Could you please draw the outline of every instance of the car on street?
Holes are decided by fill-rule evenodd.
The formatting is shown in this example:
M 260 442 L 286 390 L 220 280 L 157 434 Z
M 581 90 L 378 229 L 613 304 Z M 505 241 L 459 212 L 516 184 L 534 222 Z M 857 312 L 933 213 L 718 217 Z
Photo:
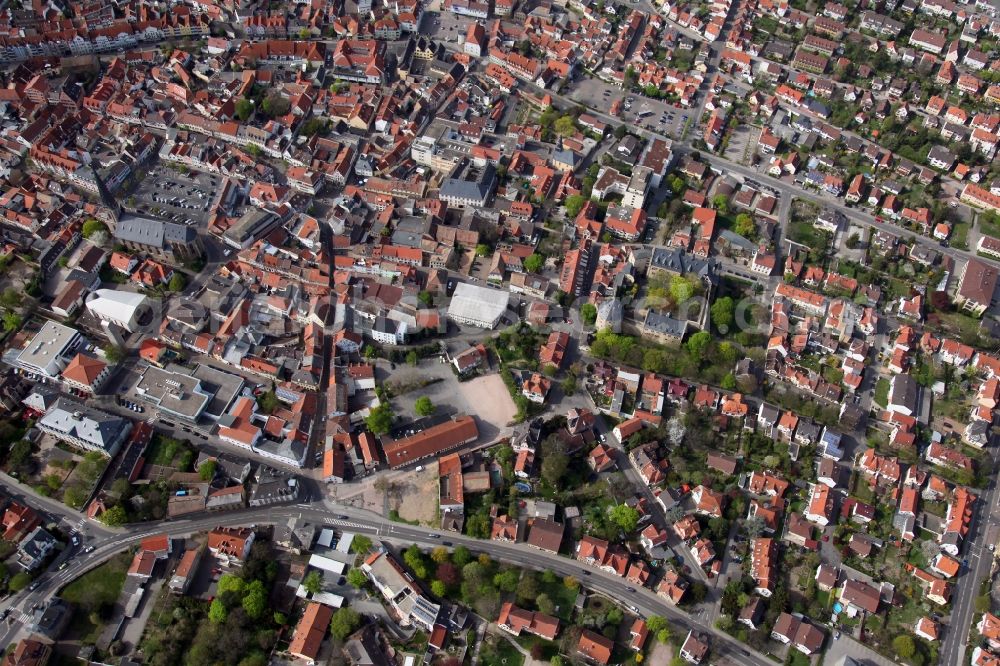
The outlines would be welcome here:
M 92 545 L 90 546 L 89 546 L 84 549 L 84 553 L 86 553 L 88 554 L 94 551 L 95 547 Z

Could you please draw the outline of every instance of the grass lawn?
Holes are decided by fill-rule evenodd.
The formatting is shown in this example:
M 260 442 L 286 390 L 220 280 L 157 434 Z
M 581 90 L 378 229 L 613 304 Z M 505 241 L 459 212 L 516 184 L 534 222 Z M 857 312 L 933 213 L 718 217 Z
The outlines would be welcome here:
M 64 588 L 61 595 L 63 599 L 76 605 L 82 606 L 90 610 L 96 610 L 102 606 L 113 604 L 118 597 L 125 581 L 127 571 L 132 558 L 128 553 L 122 553 L 100 566 L 92 570 L 68 585 Z
M 953 334 L 957 334 L 959 338 L 974 339 L 977 335 L 978 337 L 981 321 L 959 312 L 944 313 L 937 312 L 934 317 L 942 330 Z
M 890 381 L 886 378 L 880 378 L 877 382 L 874 393 L 874 402 L 881 407 L 886 407 L 888 398 L 888 394 L 890 387 Z
M 572 590 L 564 586 L 563 579 L 560 578 L 555 582 L 548 584 L 541 582 L 539 588 L 540 593 L 546 594 L 551 600 L 557 609 L 554 613 L 555 616 L 564 621 L 571 621 L 575 603 L 579 590 L 580 589 Z
M 965 222 L 958 222 L 954 227 L 952 231 L 950 243 L 953 248 L 968 250 L 968 233 L 970 229 L 970 224 Z
M 795 242 L 823 253 L 828 246 L 828 235 L 824 232 L 819 230 L 809 222 L 803 221 L 794 221 L 789 224 L 789 229 L 788 238 Z
M 928 563 L 918 542 L 915 541 L 912 545 L 908 554 L 907 559 L 908 563 L 922 569 L 927 567 Z
M 166 467 L 173 466 L 181 470 L 188 469 L 194 460 L 194 452 L 187 443 L 157 434 L 153 436 L 147 455 L 148 462 L 154 465 Z
M 128 553 L 122 553 L 74 581 L 64 588 L 60 596 L 67 601 L 79 607 L 77 611 L 73 613 L 70 625 L 67 632 L 69 637 L 84 644 L 94 644 L 100 635 L 102 628 L 101 624 L 95 624 L 92 620 L 92 615 L 100 614 L 101 609 L 109 608 L 118 597 L 124 584 L 131 557 Z
M 977 215 L 977 220 L 980 231 L 984 234 L 996 238 L 1000 238 L 1000 224 L 994 223 L 984 218 L 984 215 Z
M 524 662 L 524 656 L 506 638 L 488 634 L 481 649 L 479 663 L 485 666 L 522 666 Z
M 812 666 L 809 658 L 798 650 L 790 647 L 788 651 L 788 656 L 785 663 L 788 666 Z

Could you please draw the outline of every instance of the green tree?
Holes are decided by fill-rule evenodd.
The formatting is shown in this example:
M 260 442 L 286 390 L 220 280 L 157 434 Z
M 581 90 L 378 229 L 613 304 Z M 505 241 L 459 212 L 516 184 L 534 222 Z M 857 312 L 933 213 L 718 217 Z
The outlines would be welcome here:
M 573 576 L 569 575 L 563 578 L 563 583 L 564 587 L 570 590 L 578 590 L 580 586 L 579 580 Z
M 172 292 L 177 293 L 182 291 L 185 287 L 187 283 L 187 279 L 183 273 L 175 270 L 170 279 L 168 285 L 168 289 Z
M 107 227 L 101 222 L 95 219 L 89 219 L 83 223 L 81 232 L 84 238 L 90 238 L 95 234 L 101 232 L 107 233 Z
M 597 307 L 590 303 L 585 303 L 580 310 L 580 315 L 583 321 L 586 325 L 591 326 L 595 324 L 597 316 Z
M 539 594 L 539 588 L 538 583 L 533 573 L 529 572 L 525 572 L 524 576 L 522 577 L 517 586 L 516 593 L 517 599 L 519 603 L 527 604 L 535 601 Z
M 757 228 L 753 219 L 752 216 L 746 213 L 742 213 L 736 216 L 734 228 L 734 232 L 749 239 L 754 239 L 757 234 Z
M 418 293 L 418 301 L 425 307 L 429 307 L 433 306 L 434 299 L 433 298 L 433 294 L 429 291 L 423 290 Z
M 341 641 L 345 640 L 352 633 L 360 626 L 361 617 L 358 613 L 347 607 L 344 607 L 337 610 L 334 614 L 331 621 L 330 630 L 334 637 Z
M 496 587 L 503 592 L 510 593 L 514 592 L 517 588 L 520 576 L 516 570 L 510 569 L 497 573 L 494 577 L 493 582 Z
M 669 628 L 669 622 L 663 616 L 652 615 L 646 621 L 647 629 L 650 633 L 655 634 L 664 629 Z
M 541 468 L 541 475 L 544 480 L 553 487 L 559 489 L 562 478 L 568 467 L 569 460 L 564 451 L 554 450 L 545 454 Z
M 269 390 L 260 394 L 257 398 L 258 410 L 264 414 L 271 414 L 279 408 L 280 402 L 275 391 L 273 390 Z
M 567 215 L 574 218 L 579 214 L 587 200 L 582 194 L 575 194 L 567 197 L 564 204 Z
M 372 540 L 368 537 L 364 535 L 356 534 L 351 543 L 351 552 L 365 554 L 371 550 L 372 546 Z
M 575 135 L 577 130 L 576 129 L 575 119 L 569 115 L 563 115 L 555 121 L 554 126 L 555 131 L 560 135 L 564 137 L 571 137 Z
M 447 587 L 445 583 L 439 580 L 435 580 L 431 582 L 431 590 L 433 595 L 439 598 L 443 598 L 446 597 L 447 591 Z
M 460 545 L 455 547 L 452 554 L 452 562 L 457 567 L 462 568 L 473 560 L 471 553 L 467 547 Z
M 422 417 L 426 417 L 432 415 L 437 409 L 428 396 L 421 396 L 415 401 L 414 408 L 416 414 Z
M 217 593 L 220 595 L 227 592 L 233 592 L 238 596 L 242 596 L 245 585 L 244 580 L 235 574 L 225 574 L 219 578 L 217 585 Z
M 365 417 L 366 426 L 373 434 L 380 435 L 387 433 L 391 428 L 392 423 L 394 416 L 390 404 L 387 402 L 371 410 L 369 416 Z
M 211 622 L 215 624 L 221 624 L 225 622 L 228 616 L 228 611 L 220 598 L 216 597 L 211 603 L 208 616 Z
M 358 589 L 364 587 L 367 582 L 367 578 L 363 572 L 363 571 L 357 568 L 352 568 L 347 575 L 347 580 L 349 584 Z
M 323 578 L 322 574 L 318 571 L 314 570 L 307 574 L 302 581 L 303 588 L 312 595 L 319 593 L 322 590 Z
M 414 367 L 419 364 L 420 358 L 416 351 L 411 350 L 407 354 L 405 359 L 407 364 Z
M 86 494 L 84 490 L 77 485 L 69 485 L 64 489 L 63 496 L 63 501 L 69 506 L 76 509 L 81 509 L 86 499 Z
M 9 311 L 3 315 L 3 325 L 5 331 L 11 331 L 20 329 L 22 325 L 23 321 L 22 317 L 15 312 Z
M 11 287 L 5 289 L 0 296 L 0 302 L 6 309 L 13 309 L 20 306 L 23 298 L 21 292 Z
M 235 116 L 241 121 L 245 121 L 253 115 L 254 107 L 253 101 L 243 98 L 236 102 L 235 107 Z
M 279 94 L 275 93 L 264 99 L 261 108 L 264 113 L 272 118 L 286 115 L 291 110 L 290 101 Z
M 733 325 L 735 317 L 735 302 L 731 297 L 727 296 L 718 299 L 713 303 L 710 309 L 712 322 L 720 331 L 726 331 Z
M 250 587 L 247 593 L 243 598 L 241 604 L 244 611 L 251 619 L 260 619 L 268 608 L 267 597 L 262 581 L 256 580 Z
M 913 639 L 908 635 L 902 634 L 895 637 L 892 642 L 895 653 L 901 657 L 908 660 L 912 658 L 917 650 Z
M 731 391 L 737 389 L 737 382 L 735 377 L 732 373 L 728 373 L 721 379 L 720 385 L 723 389 Z
M 526 258 L 523 263 L 524 269 L 531 273 L 538 273 L 544 265 L 544 257 L 538 253 L 533 253 Z
M 99 519 L 102 523 L 110 527 L 119 527 L 123 525 L 127 522 L 127 515 L 125 509 L 120 505 L 116 505 L 100 514 Z
M 109 364 L 116 365 L 124 359 L 125 355 L 125 350 L 116 345 L 112 344 L 103 349 L 104 354 Z
M 631 533 L 636 529 L 639 520 L 641 516 L 637 510 L 625 504 L 617 504 L 609 510 L 609 517 L 612 522 L 627 534 Z
M 476 256 L 481 257 L 489 257 L 492 253 L 492 249 L 489 245 L 485 244 L 477 244 L 475 250 Z
M 275 611 L 273 615 L 273 619 L 274 623 L 280 626 L 284 626 L 287 625 L 288 621 L 286 614 L 280 611 Z
M 214 479 L 217 467 L 217 462 L 213 459 L 209 459 L 202 463 L 198 468 L 199 477 L 202 481 L 209 482 Z
M 16 593 L 21 591 L 30 585 L 32 581 L 32 577 L 26 572 L 19 572 L 10 579 L 8 583 L 8 587 L 10 591 Z
M 547 615 L 552 615 L 555 609 L 555 605 L 547 593 L 540 593 L 535 600 L 535 604 L 540 612 Z
M 703 360 L 711 342 L 711 335 L 705 331 L 699 331 L 691 336 L 686 343 L 687 350 L 691 357 L 697 361 Z
M 675 304 L 680 304 L 692 298 L 696 294 L 698 282 L 696 278 L 679 275 L 675 275 L 671 277 L 669 284 L 669 293 Z
M 713 205 L 720 214 L 725 215 L 729 212 L 729 199 L 727 195 L 723 194 L 719 194 L 712 198 Z

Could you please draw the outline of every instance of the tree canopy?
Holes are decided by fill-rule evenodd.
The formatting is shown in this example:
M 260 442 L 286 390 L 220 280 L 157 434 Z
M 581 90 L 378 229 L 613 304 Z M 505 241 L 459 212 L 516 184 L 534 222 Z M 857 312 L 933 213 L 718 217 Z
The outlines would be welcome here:
M 432 415 L 437 409 L 428 396 L 420 396 L 415 402 L 414 409 L 416 414 L 422 417 L 426 417 Z
M 374 434 L 379 435 L 387 433 L 391 428 L 394 416 L 390 405 L 387 402 L 371 410 L 369 415 L 365 419 L 367 428 Z
M 351 609 L 346 607 L 342 607 L 335 612 L 331 621 L 330 630 L 334 637 L 341 641 L 345 639 L 360 626 L 361 617 L 358 613 Z
M 640 516 L 638 510 L 625 504 L 617 504 L 609 510 L 609 517 L 612 522 L 627 534 L 632 533 L 637 527 Z
M 544 265 L 544 257 L 538 253 L 533 253 L 526 258 L 523 263 L 525 270 L 532 273 L 538 273 Z

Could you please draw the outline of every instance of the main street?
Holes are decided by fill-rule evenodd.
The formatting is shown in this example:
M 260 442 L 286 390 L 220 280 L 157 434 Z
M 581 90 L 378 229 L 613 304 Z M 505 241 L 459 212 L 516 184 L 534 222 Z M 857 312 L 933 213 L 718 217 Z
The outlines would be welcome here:
M 756 654 L 728 635 L 700 622 L 664 601 L 647 588 L 631 592 L 627 581 L 571 559 L 535 549 L 523 543 L 512 544 L 478 540 L 463 535 L 389 522 L 372 512 L 323 502 L 249 509 L 196 518 L 132 525 L 120 534 L 101 535 L 90 540 L 93 552 L 76 551 L 64 570 L 42 574 L 36 589 L 24 591 L 0 603 L 0 610 L 12 609 L 11 616 L 17 618 L 30 611 L 31 607 L 53 596 L 65 585 L 149 536 L 165 533 L 172 538 L 180 538 L 221 525 L 253 525 L 276 524 L 294 517 L 348 531 L 370 535 L 378 539 L 403 545 L 415 543 L 425 547 L 462 545 L 500 560 L 539 570 L 551 570 L 562 576 L 574 576 L 586 587 L 632 607 L 645 616 L 660 615 L 670 619 L 676 633 L 686 634 L 688 630 L 710 635 L 711 652 L 717 656 L 727 655 L 741 663 L 757 666 L 769 666 L 771 662 L 762 655 Z M 0 644 L 7 645 L 15 641 L 21 632 L 21 622 L 15 621 L 0 627 Z

